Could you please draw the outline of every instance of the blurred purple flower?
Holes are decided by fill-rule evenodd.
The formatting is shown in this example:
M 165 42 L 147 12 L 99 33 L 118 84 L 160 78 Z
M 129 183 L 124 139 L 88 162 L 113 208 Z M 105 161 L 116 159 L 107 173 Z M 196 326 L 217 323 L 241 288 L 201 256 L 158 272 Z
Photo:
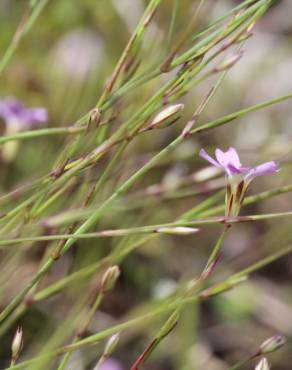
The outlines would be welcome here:
M 99 370 L 123 370 L 123 368 L 120 362 L 112 358 L 108 358 L 107 360 L 103 362 L 99 368 Z
M 13 98 L 6 98 L 4 99 L 0 99 L 0 116 L 5 122 L 8 127 L 12 126 L 14 131 L 18 131 L 24 129 L 30 129 L 38 125 L 42 124 L 46 122 L 48 118 L 47 110 L 44 108 L 27 108 L 19 101 Z
M 225 152 L 219 149 L 216 149 L 215 154 L 217 161 L 207 154 L 205 150 L 203 149 L 200 150 L 199 155 L 213 165 L 218 168 L 220 168 L 225 171 L 229 178 L 235 175 L 244 175 L 245 179 L 249 181 L 256 177 L 274 173 L 279 171 L 279 167 L 274 161 L 266 162 L 258 166 L 254 167 L 242 167 L 237 151 L 231 147 Z

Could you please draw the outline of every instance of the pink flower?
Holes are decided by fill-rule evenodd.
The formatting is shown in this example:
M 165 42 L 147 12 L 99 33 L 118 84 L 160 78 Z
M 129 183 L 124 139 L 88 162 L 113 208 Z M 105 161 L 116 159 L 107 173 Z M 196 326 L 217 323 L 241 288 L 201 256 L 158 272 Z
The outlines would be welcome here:
M 120 362 L 112 358 L 109 358 L 103 362 L 99 368 L 99 370 L 123 370 L 123 367 L 122 367 Z
M 274 173 L 279 171 L 278 165 L 274 161 L 266 162 L 258 166 L 254 167 L 244 167 L 241 163 L 237 151 L 231 147 L 225 152 L 219 149 L 216 149 L 215 154 L 217 161 L 207 154 L 205 150 L 203 149 L 200 150 L 199 155 L 217 168 L 221 168 L 224 172 L 225 171 L 229 178 L 235 175 L 244 175 L 245 180 L 251 180 L 256 177 Z
M 237 216 L 243 203 L 248 187 L 252 180 L 256 177 L 274 173 L 279 171 L 279 167 L 274 161 L 266 162 L 255 167 L 246 167 L 241 164 L 237 151 L 231 147 L 225 152 L 219 149 L 215 151 L 216 160 L 209 156 L 204 149 L 200 149 L 199 155 L 214 166 L 223 170 L 227 175 L 228 183 L 227 181 L 226 202 L 225 200 L 226 205 L 225 216 Z

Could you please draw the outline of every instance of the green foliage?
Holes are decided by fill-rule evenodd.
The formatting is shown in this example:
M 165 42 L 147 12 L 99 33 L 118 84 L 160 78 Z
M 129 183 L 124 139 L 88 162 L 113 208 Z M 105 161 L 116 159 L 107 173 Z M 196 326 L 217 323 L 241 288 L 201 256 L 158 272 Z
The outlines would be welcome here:
M 287 231 L 292 213 L 285 205 L 290 199 L 289 159 L 284 163 L 280 174 L 259 183 L 253 194 L 245 197 L 241 216 L 224 217 L 225 179 L 220 171 L 204 167 L 197 154 L 202 146 L 232 146 L 239 142 L 250 162 L 279 158 L 291 152 L 289 144 L 279 145 L 286 136 L 281 131 L 279 122 L 292 96 L 291 91 L 254 97 L 253 91 L 263 78 L 259 69 L 254 71 L 255 81 L 248 80 L 246 92 L 236 78 L 246 74 L 244 60 L 249 50 L 262 51 L 257 28 L 270 29 L 268 21 L 279 5 L 270 0 L 245 0 L 236 5 L 229 1 L 188 0 L 107 1 L 32 0 L 28 2 L 3 2 L 0 6 L 2 56 L 0 60 L 1 96 L 18 96 L 28 106 L 45 106 L 50 112 L 46 127 L 21 128 L 9 133 L 9 122 L 3 122 L 0 140 L 2 164 L 0 235 L 1 260 L 0 265 L 0 335 L 2 343 L 10 343 L 18 325 L 24 332 L 24 348 L 12 354 L 5 348 L 0 353 L 2 369 L 72 369 L 76 361 L 80 369 L 99 369 L 109 356 L 118 358 L 124 368 L 187 369 L 229 369 L 232 362 L 241 361 L 232 368 L 239 368 L 260 355 L 256 347 L 275 330 L 285 330 L 284 325 L 276 323 L 268 306 L 264 313 L 268 318 L 254 318 L 265 306 L 266 292 L 282 293 L 269 302 L 285 312 L 283 320 L 290 320 L 284 305 L 292 290 L 263 272 L 262 279 L 253 279 L 252 274 L 275 262 L 291 253 L 291 237 Z M 254 125 L 262 146 L 253 145 L 254 134 L 239 132 L 255 116 Z M 289 370 L 289 357 L 274 358 L 278 370 Z M 219 327 L 220 345 L 212 337 L 213 322 Z M 267 125 L 267 141 L 257 121 L 257 117 Z M 231 326 L 239 337 L 232 342 Z M 254 355 L 245 359 L 246 348 Z

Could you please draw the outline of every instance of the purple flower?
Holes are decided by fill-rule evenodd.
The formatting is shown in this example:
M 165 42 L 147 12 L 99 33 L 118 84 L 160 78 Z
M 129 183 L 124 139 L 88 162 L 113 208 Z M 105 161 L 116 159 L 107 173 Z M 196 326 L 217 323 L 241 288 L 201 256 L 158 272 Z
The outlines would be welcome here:
M 231 147 L 225 152 L 219 149 L 215 151 L 216 160 L 209 156 L 204 149 L 200 149 L 199 155 L 214 166 L 223 170 L 227 175 L 228 180 L 227 185 L 226 199 L 225 203 L 226 207 L 225 214 L 227 216 L 237 216 L 243 203 L 248 187 L 252 180 L 256 177 L 274 173 L 279 171 L 278 165 L 273 161 L 267 162 L 255 167 L 244 167 L 241 163 L 237 151 Z
M 30 129 L 38 125 L 46 122 L 48 118 L 47 110 L 43 108 L 27 108 L 19 101 L 15 99 L 11 98 L 6 98 L 1 100 L 0 101 L 0 116 L 6 123 L 8 131 L 19 131 L 23 129 Z M 9 130 L 9 126 L 11 126 L 12 130 Z
M 99 368 L 99 370 L 123 370 L 123 369 L 120 362 L 112 358 L 108 358 L 107 360 L 103 362 Z
M 217 161 L 207 154 L 205 150 L 203 149 L 200 150 L 199 155 L 213 165 L 225 171 L 229 178 L 235 175 L 244 175 L 245 179 L 250 181 L 257 176 L 261 176 L 274 173 L 279 171 L 277 164 L 273 161 L 267 162 L 255 167 L 244 167 L 241 163 L 237 151 L 231 147 L 225 152 L 219 149 L 216 149 L 215 153 Z

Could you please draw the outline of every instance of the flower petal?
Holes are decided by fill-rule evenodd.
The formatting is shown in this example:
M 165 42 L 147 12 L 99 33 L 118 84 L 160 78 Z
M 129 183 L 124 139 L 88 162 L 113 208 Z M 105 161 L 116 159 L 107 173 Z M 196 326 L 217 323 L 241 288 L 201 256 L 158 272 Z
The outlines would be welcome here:
M 226 161 L 225 154 L 221 149 L 217 148 L 215 151 L 215 155 L 217 160 L 221 166 L 226 167 L 227 165 Z
M 222 168 L 222 166 L 209 155 L 207 153 L 204 149 L 201 149 L 199 153 L 199 156 L 203 158 L 213 165 L 218 168 Z
M 48 119 L 48 114 L 46 109 L 42 108 L 35 108 L 27 110 L 27 123 L 29 126 L 33 126 L 37 124 L 45 123 Z
M 218 149 L 217 148 L 215 152 L 218 162 L 224 167 L 228 167 L 226 166 L 231 165 L 235 168 L 239 169 L 241 166 L 240 160 L 236 150 L 233 148 L 231 147 L 227 150 L 229 151 L 223 152 L 222 150 Z
M 22 103 L 14 99 L 10 98 L 8 98 L 0 100 L 0 117 L 7 121 L 11 119 L 14 119 L 17 115 L 21 114 L 24 110 Z
M 229 171 L 231 175 L 236 174 L 249 174 L 251 170 L 251 168 L 249 167 L 234 167 L 233 165 L 229 164 L 227 166 Z
M 101 370 L 121 370 L 123 369 L 121 363 L 118 361 L 112 358 L 108 358 L 107 360 L 103 362 L 99 368 Z
M 272 161 L 268 162 L 267 162 L 255 167 L 252 169 L 251 170 L 248 176 L 253 178 L 254 177 L 266 175 L 275 173 L 279 171 L 279 168 L 276 162 Z
M 20 128 L 29 129 L 38 124 L 46 122 L 48 118 L 47 110 L 43 108 L 26 108 L 23 103 L 13 98 L 6 98 L 0 100 L 0 117 L 5 121 L 8 126 L 13 123 L 17 122 Z

